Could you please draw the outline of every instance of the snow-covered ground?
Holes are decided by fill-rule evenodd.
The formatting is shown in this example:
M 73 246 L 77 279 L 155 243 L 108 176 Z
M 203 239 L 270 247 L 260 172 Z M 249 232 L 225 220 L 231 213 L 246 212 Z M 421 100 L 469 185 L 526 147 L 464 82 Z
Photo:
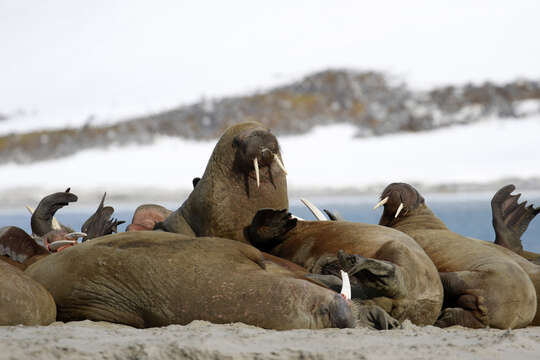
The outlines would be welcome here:
M 369 138 L 354 138 L 355 128 L 347 124 L 319 127 L 305 135 L 279 137 L 283 158 L 289 174 L 288 181 L 289 189 L 304 189 L 363 190 L 374 185 L 384 185 L 391 182 L 402 181 L 432 185 L 454 183 L 485 183 L 507 178 L 527 178 L 540 177 L 540 116 L 519 120 L 488 120 L 470 125 L 456 126 L 428 132 L 402 134 Z M 190 191 L 192 177 L 202 175 L 214 145 L 215 141 L 199 142 L 163 137 L 151 145 L 139 146 L 113 147 L 105 150 L 82 151 L 70 157 L 27 165 L 10 164 L 0 167 L 1 174 L 0 193 L 15 194 L 35 187 L 59 192 L 70 185 L 76 192 L 92 190 L 121 194 L 139 194 L 143 191 Z

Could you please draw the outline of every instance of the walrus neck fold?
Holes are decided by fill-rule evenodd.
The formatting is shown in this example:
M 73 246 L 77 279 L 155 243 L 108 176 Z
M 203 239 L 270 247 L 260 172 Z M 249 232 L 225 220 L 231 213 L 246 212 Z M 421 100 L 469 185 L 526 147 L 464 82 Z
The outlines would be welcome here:
M 383 213 L 379 222 L 379 225 L 388 226 L 400 230 L 402 230 L 408 227 L 420 227 L 424 229 L 448 230 L 447 226 L 433 213 L 431 209 L 424 204 L 422 204 L 415 209 L 416 210 L 408 211 L 403 215 L 399 216 L 395 219 L 393 214 L 389 214 Z

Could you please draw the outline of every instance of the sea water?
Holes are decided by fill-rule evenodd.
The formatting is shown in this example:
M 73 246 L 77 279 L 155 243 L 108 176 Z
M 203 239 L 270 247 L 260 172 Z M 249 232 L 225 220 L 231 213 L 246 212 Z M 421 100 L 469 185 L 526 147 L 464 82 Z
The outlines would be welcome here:
M 490 204 L 490 194 L 441 194 L 443 195 L 430 196 L 428 204 L 435 214 L 442 219 L 451 230 L 463 235 L 492 242 L 495 236 L 492 224 L 492 216 Z M 345 220 L 375 224 L 378 222 L 382 209 L 372 210 L 373 205 L 378 201 L 375 196 L 330 196 L 328 197 L 316 197 L 309 199 L 322 209 L 327 209 L 338 212 Z M 57 217 L 60 222 L 71 227 L 76 230 L 80 230 L 82 224 L 91 214 L 95 209 L 78 210 L 75 203 L 68 207 L 58 210 Z M 23 210 L 15 212 L 0 211 L 0 227 L 11 225 L 20 227 L 30 233 L 30 215 Z M 531 251 L 540 252 L 540 214 L 537 218 L 533 219 L 522 238 L 524 248 Z M 119 231 L 124 231 L 126 225 L 130 222 L 136 205 L 130 207 L 118 205 L 113 217 L 127 221 L 119 227 Z M 314 219 L 308 210 L 297 200 L 292 200 L 290 205 L 292 213 L 307 220 Z M 526 199 L 540 207 L 540 194 L 531 198 Z M 180 204 L 162 204 L 173 211 Z

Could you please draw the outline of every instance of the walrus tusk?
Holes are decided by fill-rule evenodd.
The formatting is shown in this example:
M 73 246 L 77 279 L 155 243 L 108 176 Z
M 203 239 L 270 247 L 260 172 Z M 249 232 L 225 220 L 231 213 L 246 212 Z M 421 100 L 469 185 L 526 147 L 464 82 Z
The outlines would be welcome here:
M 54 216 L 52 219 L 52 229 L 55 230 L 61 230 L 61 226 L 57 219 Z M 26 208 L 32 216 L 35 210 L 35 209 L 28 205 L 25 205 Z
M 395 217 L 396 218 L 398 217 L 400 213 L 404 206 L 403 203 L 400 203 L 400 204 L 396 212 Z
M 62 240 L 58 240 L 60 241 L 51 242 L 53 243 L 48 244 L 48 248 L 53 251 L 58 249 L 66 245 L 72 245 L 76 244 L 76 241 Z
M 303 198 L 300 198 L 301 202 L 308 208 L 318 221 L 327 221 L 327 219 L 323 213 L 312 203 L 308 200 Z
M 276 162 L 281 169 L 284 173 L 285 175 L 289 175 L 288 174 L 283 164 L 279 158 L 280 157 L 276 154 L 274 154 L 274 158 Z
M 351 287 L 349 279 L 348 273 L 342 270 L 339 272 L 341 273 L 342 281 L 342 288 L 340 293 L 346 300 L 350 300 L 351 298 Z
M 261 186 L 260 185 L 260 177 L 259 173 L 258 160 L 256 156 L 253 161 L 255 171 L 257 187 Z
M 86 237 L 87 235 L 86 233 L 82 232 L 73 232 L 65 235 L 63 236 L 67 239 L 75 239 L 75 240 L 79 238 L 80 237 Z
M 389 196 L 387 196 L 374 206 L 373 209 L 374 210 L 383 205 L 386 204 L 389 199 Z

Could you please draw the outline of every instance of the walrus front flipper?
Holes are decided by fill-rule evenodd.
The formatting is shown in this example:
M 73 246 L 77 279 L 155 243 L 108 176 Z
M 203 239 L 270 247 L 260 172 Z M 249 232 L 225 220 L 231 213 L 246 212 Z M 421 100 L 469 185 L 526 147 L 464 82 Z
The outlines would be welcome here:
M 53 217 L 57 210 L 67 205 L 71 202 L 74 202 L 78 200 L 77 196 L 70 192 L 70 187 L 64 192 L 58 192 L 47 196 L 42 199 L 38 205 L 31 218 L 31 227 L 34 234 L 38 236 L 42 236 L 53 230 L 62 230 L 60 229 L 54 229 L 52 223 Z M 69 233 L 74 230 L 61 224 L 62 229 Z
M 104 200 L 106 196 L 105 192 L 95 213 L 89 218 L 85 221 L 80 230 L 88 235 L 82 240 L 84 241 L 105 235 L 108 235 L 117 232 L 117 226 L 121 224 L 125 223 L 125 221 L 120 221 L 116 219 L 110 219 L 114 212 L 114 208 L 109 206 L 104 207 Z
M 494 196 L 491 202 L 493 221 L 493 225 L 496 235 L 495 243 L 499 245 L 507 248 L 521 255 L 524 255 L 523 248 L 521 241 L 521 236 L 526 230 L 531 220 L 540 212 L 540 208 L 536 208 L 532 205 L 526 206 L 527 202 L 517 203 L 521 194 L 510 195 L 515 189 L 515 185 L 507 185 L 500 189 Z M 540 255 L 531 253 L 535 259 L 540 258 Z
M 482 328 L 488 326 L 489 322 L 488 313 L 484 292 L 483 290 L 473 288 L 473 284 L 479 281 L 479 274 L 473 271 L 460 271 L 456 272 L 441 272 L 440 275 L 444 290 L 444 309 L 434 326 L 443 327 L 447 327 L 455 325 L 459 325 L 472 328 Z
M 350 275 L 355 278 L 365 291 L 369 291 L 373 297 L 383 296 L 391 298 L 399 298 L 407 296 L 407 289 L 401 269 L 397 266 L 389 262 L 370 258 L 366 258 L 362 256 L 354 254 L 348 254 L 341 250 L 337 254 L 340 267 Z
M 254 217 L 251 224 L 245 228 L 245 235 L 252 245 L 262 251 L 269 251 L 282 242 L 285 235 L 292 229 L 296 227 L 297 223 L 297 219 L 293 218 L 287 209 L 278 210 L 270 209 L 260 209 Z
M 356 307 L 353 312 L 356 316 L 356 327 L 366 327 L 378 330 L 387 330 L 396 328 L 400 327 L 400 322 L 396 319 L 391 316 L 385 311 L 380 307 L 376 305 L 361 305 Z

